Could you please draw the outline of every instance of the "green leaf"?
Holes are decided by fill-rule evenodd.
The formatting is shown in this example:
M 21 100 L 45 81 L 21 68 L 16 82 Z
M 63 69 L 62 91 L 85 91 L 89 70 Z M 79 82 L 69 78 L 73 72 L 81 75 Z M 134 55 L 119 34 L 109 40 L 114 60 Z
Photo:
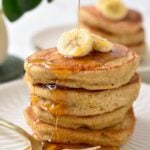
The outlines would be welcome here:
M 23 12 L 18 6 L 17 0 L 3 0 L 2 3 L 3 10 L 5 14 L 10 21 L 15 21 L 16 20 L 23 15 Z
M 17 0 L 19 8 L 24 12 L 34 9 L 35 7 L 39 5 L 42 0 Z
M 15 21 L 21 17 L 24 13 L 35 8 L 35 7 L 39 5 L 42 0 L 3 0 L 2 2 L 3 10 L 8 19 L 13 22 L 14 21 Z
M 54 0 L 47 0 L 48 2 L 52 2 Z

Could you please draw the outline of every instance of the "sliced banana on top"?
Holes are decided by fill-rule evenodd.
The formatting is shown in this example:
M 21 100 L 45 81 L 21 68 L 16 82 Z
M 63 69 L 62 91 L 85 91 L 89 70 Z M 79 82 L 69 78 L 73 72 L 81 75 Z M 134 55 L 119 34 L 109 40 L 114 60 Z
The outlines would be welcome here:
M 124 16 L 125 18 L 128 12 L 128 9 L 126 5 L 124 4 L 122 0 L 97 0 L 97 6 L 98 10 L 100 10 L 104 15 L 110 19 L 115 20 L 119 20 L 124 18 Z
M 107 40 L 101 37 L 94 34 L 92 34 L 88 31 L 84 29 L 73 29 L 73 30 L 66 32 L 63 33 L 58 42 L 57 47 L 59 53 L 66 57 L 71 58 L 76 57 L 80 57 L 88 55 L 91 51 L 95 50 L 101 52 L 108 52 L 112 50 L 113 44 Z
M 66 57 L 80 57 L 84 56 L 88 54 L 92 51 L 93 43 L 93 39 L 89 31 L 88 31 L 84 29 L 73 29 L 73 30 L 63 33 L 59 40 L 57 45 L 58 51 L 58 52 Z
M 94 41 L 93 45 L 93 49 L 101 52 L 108 52 L 112 50 L 113 44 L 114 43 L 112 43 L 106 39 L 103 38 L 94 34 L 92 34 L 93 39 Z

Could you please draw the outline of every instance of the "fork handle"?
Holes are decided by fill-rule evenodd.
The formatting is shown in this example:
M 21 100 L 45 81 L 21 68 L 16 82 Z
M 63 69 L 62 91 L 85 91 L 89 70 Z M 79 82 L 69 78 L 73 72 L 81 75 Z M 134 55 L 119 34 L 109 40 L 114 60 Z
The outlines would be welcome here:
M 24 130 L 18 126 L 2 118 L 0 118 L 0 125 L 4 126 L 4 127 L 8 128 L 17 132 L 21 135 L 29 140 L 32 139 L 31 135 L 29 134 Z

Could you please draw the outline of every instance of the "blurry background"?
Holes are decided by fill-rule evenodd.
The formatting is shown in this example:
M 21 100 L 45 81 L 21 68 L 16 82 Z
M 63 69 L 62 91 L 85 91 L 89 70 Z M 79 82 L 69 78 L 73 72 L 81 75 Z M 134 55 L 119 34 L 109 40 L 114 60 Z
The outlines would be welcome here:
M 43 1 L 42 4 L 35 9 L 30 12 L 26 13 L 22 18 L 13 23 L 10 23 L 6 18 L 6 23 L 8 28 L 9 46 L 9 53 L 14 54 L 23 58 L 25 58 L 32 53 L 35 49 L 32 43 L 32 39 L 33 35 L 42 30 L 46 28 L 47 28 L 64 25 L 69 24 L 76 24 L 77 22 L 77 14 L 76 12 L 78 0 L 54 0 L 54 2 L 48 4 L 46 1 Z M 146 29 L 147 36 L 147 40 L 150 41 L 150 31 L 149 27 L 150 21 L 150 1 L 148 0 L 142 0 L 144 1 L 138 0 L 125 0 L 126 4 L 130 6 L 132 8 L 134 8 L 138 10 L 143 14 L 144 20 L 144 25 Z M 94 4 L 96 0 L 81 0 L 81 3 L 85 5 L 86 4 Z
M 24 12 L 24 11 L 28 10 L 33 6 L 40 1 L 42 1 L 39 6 L 32 10 L 26 13 L 20 18 L 14 22 L 10 22 L 6 17 L 2 17 L 2 10 L 0 13 L 0 57 L 0 83 L 1 83 L 22 77 L 24 73 L 23 67 L 24 59 L 26 58 L 34 52 L 39 49 L 45 49 L 51 47 L 56 46 L 57 41 L 61 33 L 72 28 L 77 27 L 77 19 L 78 0 L 54 0 L 50 3 L 46 2 L 52 0 L 39 0 L 34 2 L 30 0 L 26 1 L 22 0 L 15 1 L 7 0 L 0 0 L 0 5 L 2 1 L 3 1 L 3 10 L 10 20 L 12 20 L 19 14 Z M 146 58 L 142 62 L 138 70 L 142 77 L 142 80 L 147 83 L 150 83 L 150 76 L 149 78 L 150 70 L 150 27 L 149 29 L 150 21 L 150 1 L 148 0 L 140 1 L 142 0 L 124 0 L 127 5 L 131 8 L 136 9 L 142 13 L 143 19 L 143 24 L 145 29 L 146 35 L 146 41 L 148 49 L 148 53 Z M 96 5 L 96 0 L 81 0 L 81 5 L 87 5 L 91 4 Z M 6 29 L 8 33 L 8 41 L 7 39 L 7 35 L 5 31 Z M 9 55 L 5 55 L 8 50 Z M 17 7 L 20 6 L 20 8 Z

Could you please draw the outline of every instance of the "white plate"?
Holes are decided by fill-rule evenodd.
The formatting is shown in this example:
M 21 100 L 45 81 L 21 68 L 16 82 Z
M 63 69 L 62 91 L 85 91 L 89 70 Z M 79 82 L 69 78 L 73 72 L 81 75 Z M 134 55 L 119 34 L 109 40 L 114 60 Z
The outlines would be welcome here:
M 40 32 L 35 35 L 34 35 L 32 40 L 35 47 L 39 49 L 46 49 L 52 47 L 56 47 L 57 42 L 60 36 L 63 32 L 73 28 L 75 27 L 72 25 L 67 25 L 69 26 L 65 25 L 67 26 L 60 26 L 52 28 L 46 29 Z M 141 75 L 143 77 L 143 81 L 145 82 L 149 82 L 150 84 L 150 78 L 146 75 L 149 74 L 150 74 L 150 54 L 147 54 L 147 56 L 138 69 L 138 71 Z
M 28 91 L 22 80 L 17 80 L 19 81 L 15 81 L 8 83 L 0 85 L 0 117 L 1 117 L 16 124 L 20 126 L 29 132 L 31 132 L 28 126 L 25 121 L 23 113 L 24 109 L 29 105 L 29 96 Z M 0 126 L 0 150 L 23 150 L 29 146 L 29 145 L 28 141 L 24 139 L 24 138 L 12 131 Z
M 69 30 L 70 29 L 75 28 L 73 27 L 75 26 L 71 25 L 66 26 L 68 25 L 64 26 L 60 26 L 47 29 L 44 30 L 34 35 L 32 39 L 33 43 L 35 46 L 36 47 L 40 49 L 46 49 L 52 47 L 56 47 L 58 39 L 59 39 L 60 35 L 64 32 Z
M 25 85 L 22 80 L 18 80 L 20 81 L 17 81 L 1 85 L 0 88 L 0 117 L 4 118 L 20 126 L 26 130 L 31 133 L 31 132 L 24 119 L 23 112 L 26 107 L 30 104 L 28 91 Z M 136 117 L 137 119 L 136 123 L 136 127 L 134 133 L 129 140 L 127 144 L 126 144 L 120 149 L 123 150 L 150 150 L 150 91 L 150 86 L 146 84 L 142 84 L 140 95 L 138 99 L 134 105 Z M 5 128 L 0 126 L 0 150 L 23 150 L 27 147 L 29 146 L 28 142 L 19 135 Z

